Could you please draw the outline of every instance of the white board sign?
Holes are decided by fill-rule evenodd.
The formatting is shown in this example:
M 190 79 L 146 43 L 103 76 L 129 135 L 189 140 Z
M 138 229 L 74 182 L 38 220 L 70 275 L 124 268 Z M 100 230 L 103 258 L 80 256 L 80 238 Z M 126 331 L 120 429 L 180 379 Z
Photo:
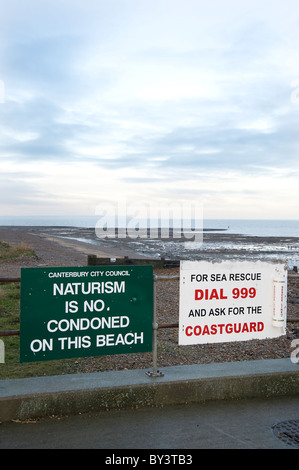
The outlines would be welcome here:
M 286 326 L 287 268 L 284 262 L 227 260 L 218 262 L 198 261 L 180 261 L 180 300 L 179 323 L 179 345 L 185 345 L 240 341 L 256 339 L 274 338 L 285 334 Z

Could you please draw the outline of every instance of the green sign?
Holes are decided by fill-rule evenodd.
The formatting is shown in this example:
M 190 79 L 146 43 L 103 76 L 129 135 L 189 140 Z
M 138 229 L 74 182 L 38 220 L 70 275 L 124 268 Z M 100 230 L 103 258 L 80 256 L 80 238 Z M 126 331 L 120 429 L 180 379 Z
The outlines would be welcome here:
M 25 268 L 21 270 L 21 312 L 20 335 L 20 362 L 27 362 L 78 357 L 86 357 L 127 353 L 146 352 L 152 350 L 153 294 L 153 266 L 111 266 L 101 267 Z

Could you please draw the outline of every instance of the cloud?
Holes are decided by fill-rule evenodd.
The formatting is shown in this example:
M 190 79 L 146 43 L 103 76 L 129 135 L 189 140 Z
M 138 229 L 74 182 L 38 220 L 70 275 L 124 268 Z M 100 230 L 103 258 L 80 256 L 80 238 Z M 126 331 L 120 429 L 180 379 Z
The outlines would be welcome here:
M 0 205 L 1 215 L 5 214 L 9 215 L 14 213 L 14 210 L 6 210 L 9 207 L 27 208 L 33 206 L 37 206 L 41 207 L 45 205 L 45 201 L 49 202 L 52 198 L 51 194 L 47 192 L 37 188 L 35 184 L 29 179 L 24 179 L 24 174 L 18 173 L 5 173 L 0 175 Z
M 292 99 L 292 84 L 299 78 L 298 33 L 299 5 L 292 0 L 240 2 L 232 0 L 204 2 L 198 0 L 153 2 L 118 0 L 91 2 L 59 0 L 41 2 L 32 0 L 20 4 L 14 0 L 0 0 L 4 12 L 0 22 L 0 53 L 6 102 L 0 104 L 1 115 L 0 164 L 12 174 L 17 174 L 21 164 L 23 175 L 5 181 L 7 208 L 21 206 L 24 200 L 40 209 L 41 203 L 55 212 L 55 201 L 63 199 L 67 211 L 73 202 L 73 212 L 81 199 L 80 210 L 98 204 L 101 197 L 107 200 L 122 192 L 138 199 L 141 191 L 145 198 L 174 197 L 176 188 L 181 188 L 178 197 L 202 196 L 208 203 L 209 210 L 216 214 L 217 198 L 227 201 L 231 212 L 231 202 L 237 193 L 236 216 L 244 215 L 239 206 L 262 192 L 251 181 L 259 181 L 274 195 L 277 178 L 292 180 L 298 175 L 298 142 L 299 106 Z M 40 169 L 30 181 L 27 172 L 36 166 Z

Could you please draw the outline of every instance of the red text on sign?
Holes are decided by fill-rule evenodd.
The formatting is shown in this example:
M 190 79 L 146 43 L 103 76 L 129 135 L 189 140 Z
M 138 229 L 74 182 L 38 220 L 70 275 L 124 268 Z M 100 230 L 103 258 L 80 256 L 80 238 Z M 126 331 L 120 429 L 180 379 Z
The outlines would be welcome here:
M 218 300 L 227 299 L 227 296 L 224 295 L 223 290 L 224 289 L 220 289 L 219 291 L 216 289 L 208 290 L 210 289 L 196 289 L 195 292 L 195 300 L 214 300 L 212 299 Z
M 224 293 L 224 289 L 217 289 L 195 289 L 195 300 L 223 300 L 228 298 Z M 236 288 L 232 289 L 232 297 L 235 299 L 241 298 L 243 299 L 250 298 L 254 298 L 256 295 L 256 290 L 254 287 L 248 288 Z
M 243 298 L 248 298 L 246 297 L 253 298 L 256 296 L 256 289 L 252 287 L 248 289 L 244 287 L 245 288 L 238 289 L 240 288 L 234 288 L 232 291 L 232 295 L 234 299 L 236 299 L 240 297 Z
M 241 324 L 243 323 L 230 324 L 232 323 L 226 324 L 219 324 L 205 325 L 187 326 L 185 332 L 186 336 L 191 336 L 193 335 L 198 336 L 222 334 L 241 333 L 261 332 L 264 328 L 264 322 L 252 322 L 248 323 Z

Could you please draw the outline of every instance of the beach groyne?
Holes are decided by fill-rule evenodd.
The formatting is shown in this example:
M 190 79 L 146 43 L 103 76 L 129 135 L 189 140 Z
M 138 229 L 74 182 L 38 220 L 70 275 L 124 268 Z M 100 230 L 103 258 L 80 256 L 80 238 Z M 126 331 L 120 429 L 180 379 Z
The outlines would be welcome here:
M 178 268 L 180 264 L 180 260 L 169 260 L 164 258 L 158 259 L 143 258 L 143 259 L 130 258 L 127 256 L 120 258 L 98 257 L 95 255 L 88 255 L 87 262 L 87 266 L 105 266 L 114 265 L 118 266 L 127 265 L 131 265 L 138 266 L 151 265 L 157 269 Z

